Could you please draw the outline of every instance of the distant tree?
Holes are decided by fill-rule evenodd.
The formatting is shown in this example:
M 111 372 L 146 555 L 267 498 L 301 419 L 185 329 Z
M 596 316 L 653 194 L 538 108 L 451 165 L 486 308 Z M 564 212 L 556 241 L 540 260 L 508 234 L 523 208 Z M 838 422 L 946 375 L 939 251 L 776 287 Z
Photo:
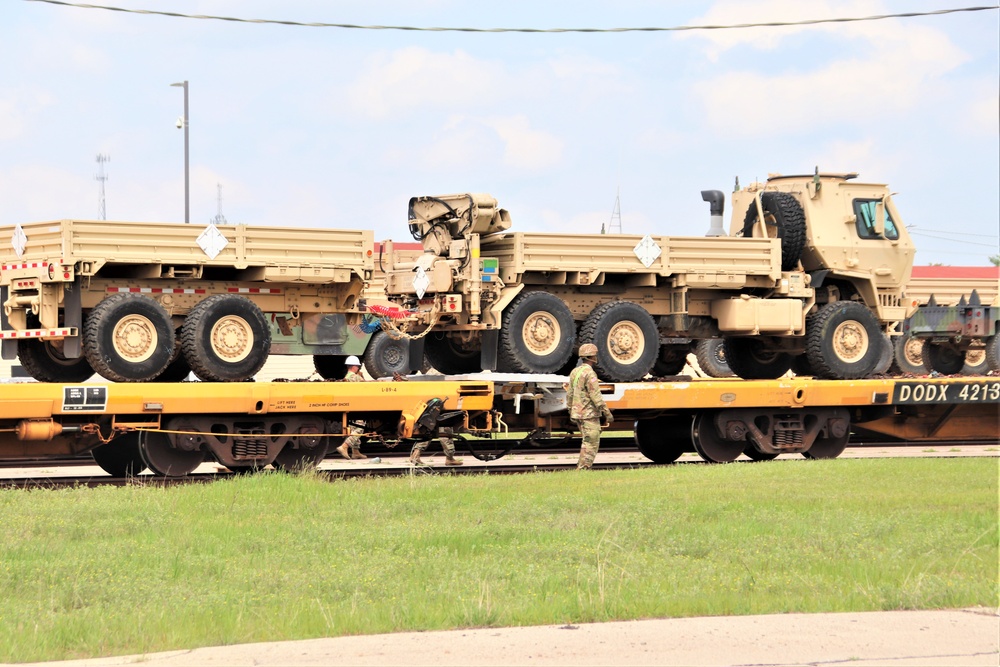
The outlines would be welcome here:
M 996 266 L 1000 266 L 1000 255 L 994 255 L 989 257 L 989 261 L 994 265 Z

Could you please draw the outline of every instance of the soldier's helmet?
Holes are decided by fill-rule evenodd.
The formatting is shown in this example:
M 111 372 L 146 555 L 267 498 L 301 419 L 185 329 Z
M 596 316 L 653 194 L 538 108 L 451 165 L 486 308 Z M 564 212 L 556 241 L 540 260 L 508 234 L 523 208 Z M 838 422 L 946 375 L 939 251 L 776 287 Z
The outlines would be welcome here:
M 580 346 L 578 354 L 579 358 L 592 358 L 597 356 L 598 349 L 596 345 L 591 343 L 587 343 Z
M 345 366 L 360 366 L 361 362 L 357 356 L 353 355 L 348 356 L 345 362 Z

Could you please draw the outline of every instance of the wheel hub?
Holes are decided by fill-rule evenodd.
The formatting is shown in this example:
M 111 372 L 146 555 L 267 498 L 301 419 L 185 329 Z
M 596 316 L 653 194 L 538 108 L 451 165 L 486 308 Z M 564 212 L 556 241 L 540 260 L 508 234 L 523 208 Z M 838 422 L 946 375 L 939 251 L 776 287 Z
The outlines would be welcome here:
M 903 350 L 907 362 L 914 366 L 919 367 L 923 365 L 922 350 L 925 342 L 922 339 L 910 337 L 905 343 Z
M 833 339 L 834 350 L 839 358 L 846 362 L 855 362 L 864 357 L 869 347 L 869 340 L 867 332 L 861 323 L 854 321 L 847 321 L 839 325 L 834 332 Z
M 612 327 L 608 335 L 608 348 L 616 362 L 624 364 L 632 363 L 643 355 L 645 344 L 645 339 L 639 326 L 633 322 L 619 322 Z
M 559 344 L 561 337 L 561 329 L 557 320 L 548 313 L 534 313 L 526 319 L 522 329 L 523 339 L 529 350 L 534 354 L 542 356 L 552 353 Z
M 122 358 L 134 363 L 138 363 L 149 359 L 157 348 L 158 338 L 155 327 L 151 321 L 145 317 L 138 315 L 130 315 L 121 319 L 116 325 L 113 332 L 113 344 L 115 352 Z
M 221 358 L 226 361 L 235 363 L 244 360 L 250 353 L 254 340 L 253 332 L 248 323 L 240 317 L 232 316 L 226 316 L 219 319 L 213 327 L 210 336 L 213 351 Z

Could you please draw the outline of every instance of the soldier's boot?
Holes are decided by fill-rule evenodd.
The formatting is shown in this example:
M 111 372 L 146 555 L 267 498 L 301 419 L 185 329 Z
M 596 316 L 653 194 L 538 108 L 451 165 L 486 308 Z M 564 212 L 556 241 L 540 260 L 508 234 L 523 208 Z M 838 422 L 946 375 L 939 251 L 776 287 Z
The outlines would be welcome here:
M 415 449 L 411 451 L 410 458 L 410 463 L 414 465 L 419 465 L 422 463 L 421 456 L 421 452 Z
M 445 464 L 447 466 L 460 466 L 464 464 L 462 460 L 454 458 L 454 455 L 446 455 Z
M 367 455 L 362 454 L 359 449 L 356 448 L 352 450 L 352 454 L 351 458 L 354 460 L 359 460 L 368 459 Z
M 338 446 L 335 451 L 346 459 L 351 459 L 350 451 L 346 442 Z

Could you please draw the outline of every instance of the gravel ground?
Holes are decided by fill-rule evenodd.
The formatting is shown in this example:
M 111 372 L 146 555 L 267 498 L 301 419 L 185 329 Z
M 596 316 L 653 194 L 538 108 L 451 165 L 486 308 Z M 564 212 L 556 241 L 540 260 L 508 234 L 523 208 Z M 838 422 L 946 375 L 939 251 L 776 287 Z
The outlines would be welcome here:
M 650 620 L 612 623 L 388 634 L 203 648 L 133 656 L 36 664 L 70 667 L 141 664 L 152 667 L 403 665 L 444 667 L 454 665 L 685 665 L 775 666 L 788 667 L 800 665 L 995 667 L 1000 664 L 1000 614 L 996 608 L 960 610 L 771 615 Z

